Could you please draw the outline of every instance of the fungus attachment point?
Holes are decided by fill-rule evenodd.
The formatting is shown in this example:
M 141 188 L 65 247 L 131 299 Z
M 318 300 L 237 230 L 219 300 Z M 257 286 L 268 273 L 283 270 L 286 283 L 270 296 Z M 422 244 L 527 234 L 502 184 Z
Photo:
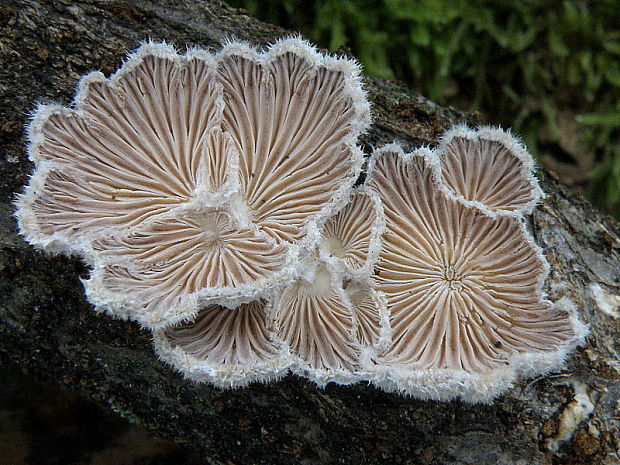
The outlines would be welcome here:
M 560 362 L 568 349 L 580 335 L 569 313 L 556 310 L 541 295 L 547 264 L 520 221 L 511 216 L 488 216 L 477 209 L 468 207 L 443 193 L 437 183 L 429 163 L 434 154 L 423 148 L 412 154 L 404 154 L 398 146 L 392 145 L 377 151 L 372 158 L 367 185 L 381 197 L 387 220 L 387 227 L 374 278 L 377 288 L 386 295 L 393 335 L 390 346 L 380 360 L 384 374 L 396 388 L 427 397 L 448 398 L 460 395 L 471 400 L 484 400 L 496 395 L 518 374 L 536 370 L 532 362 L 537 359 L 541 372 Z M 436 376 L 438 383 L 429 382 L 429 375 Z
M 378 255 L 384 224 L 383 212 L 377 196 L 366 188 L 359 188 L 354 190 L 347 205 L 327 219 L 322 230 L 317 251 L 308 255 L 302 266 L 304 272 L 298 280 L 283 290 L 274 303 L 277 336 L 290 351 L 294 361 L 292 369 L 322 385 L 328 382 L 348 383 L 368 379 L 366 364 L 369 358 L 385 348 L 389 333 L 385 302 L 377 292 L 371 288 L 370 277 Z

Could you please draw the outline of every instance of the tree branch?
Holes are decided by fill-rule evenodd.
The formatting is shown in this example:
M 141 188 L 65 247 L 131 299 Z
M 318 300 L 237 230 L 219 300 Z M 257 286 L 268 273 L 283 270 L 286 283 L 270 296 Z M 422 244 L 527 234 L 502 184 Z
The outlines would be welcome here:
M 549 195 L 533 216 L 532 227 L 553 268 L 546 290 L 553 301 L 568 296 L 580 309 L 581 318 L 592 329 L 587 346 L 572 354 L 562 372 L 521 383 L 491 405 L 426 402 L 385 393 L 367 385 L 317 387 L 293 375 L 275 383 L 226 392 L 187 381 L 157 360 L 152 351 L 149 334 L 132 323 L 116 321 L 94 313 L 85 300 L 80 279 L 87 277 L 88 268 L 77 259 L 51 256 L 35 251 L 17 236 L 11 201 L 27 180 L 32 168 L 25 155 L 23 129 L 36 102 L 71 102 L 78 77 L 97 67 L 107 74 L 118 68 L 126 52 L 148 38 L 171 41 L 180 48 L 191 44 L 217 48 L 223 39 L 234 37 L 263 45 L 285 33 L 281 29 L 262 23 L 217 1 L 169 0 L 7 0 L 0 7 L 0 194 L 0 351 L 5 362 L 15 363 L 34 374 L 58 380 L 138 423 L 186 445 L 214 463 L 259 464 L 342 463 L 353 464 L 414 463 L 433 464 L 571 464 L 576 463 L 617 464 L 619 420 L 617 406 L 620 395 L 620 309 L 620 241 L 618 225 L 592 209 L 587 202 L 571 196 L 554 180 L 547 176 L 542 186 Z M 478 118 L 442 108 L 397 83 L 368 79 L 366 83 L 374 110 L 375 124 L 362 142 L 366 150 L 395 139 L 409 147 L 434 143 L 443 130 L 459 120 L 475 124 Z M 580 421 L 579 412 L 587 410 L 589 401 L 595 406 L 592 415 Z

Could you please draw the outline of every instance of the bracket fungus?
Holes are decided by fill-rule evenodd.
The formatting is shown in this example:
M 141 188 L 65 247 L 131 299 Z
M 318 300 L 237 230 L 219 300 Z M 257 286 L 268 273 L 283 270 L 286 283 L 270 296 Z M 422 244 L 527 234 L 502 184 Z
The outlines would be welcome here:
M 365 188 L 358 188 L 354 192 L 348 205 L 328 220 L 323 228 L 317 251 L 308 255 L 303 263 L 304 271 L 293 284 L 285 287 L 274 303 L 277 330 L 276 335 L 290 351 L 293 362 L 292 370 L 305 376 L 321 385 L 331 381 L 342 383 L 354 382 L 369 378 L 363 367 L 366 359 L 386 345 L 389 338 L 389 324 L 384 300 L 371 287 L 371 274 L 379 253 L 380 237 L 384 228 L 384 217 L 383 210 L 376 194 Z
M 376 383 L 387 389 L 402 391 L 422 398 L 447 399 L 459 396 L 468 401 L 488 401 L 510 386 L 518 376 L 546 372 L 560 364 L 566 355 L 585 335 L 585 329 L 570 308 L 561 308 L 545 299 L 542 290 L 548 269 L 548 264 L 518 215 L 524 198 L 536 198 L 538 186 L 530 184 L 530 177 L 501 158 L 519 158 L 507 148 L 503 153 L 493 147 L 487 155 L 488 142 L 509 136 L 497 136 L 497 130 L 483 129 L 477 133 L 467 132 L 467 144 L 458 138 L 464 131 L 460 129 L 446 138 L 438 152 L 423 148 L 407 155 L 396 143 L 375 151 L 371 158 L 367 183 L 381 198 L 387 220 L 386 230 L 374 280 L 377 291 L 384 293 L 390 313 L 392 340 L 386 351 L 376 360 L 377 372 Z M 469 194 L 464 202 L 460 196 L 451 195 L 434 167 L 446 146 L 451 149 L 449 166 L 463 193 Z M 504 185 L 530 186 L 531 192 L 512 197 Z M 492 188 L 471 187 L 469 183 L 481 186 L 486 182 L 499 189 L 497 196 Z M 507 170 L 499 171 L 490 168 L 497 160 Z M 521 176 L 514 184 L 511 176 Z M 486 173 L 488 180 L 478 178 Z
M 350 383 L 369 378 L 369 374 L 363 367 L 367 361 L 386 348 L 390 338 L 388 317 L 385 301 L 371 286 L 371 274 L 379 253 L 380 237 L 384 228 L 383 210 L 375 193 L 366 188 L 356 188 L 346 206 L 326 219 L 322 226 L 318 244 L 301 256 L 296 279 L 284 286 L 267 301 L 255 302 L 232 310 L 216 306 L 204 307 L 194 320 L 154 332 L 155 348 L 161 359 L 181 370 L 189 378 L 222 386 L 241 386 L 255 380 L 270 380 L 282 376 L 289 369 L 322 385 L 328 382 Z
M 491 216 L 502 215 L 519 217 L 525 214 L 529 214 L 542 198 L 543 194 L 533 173 L 534 161 L 520 141 L 507 132 L 489 127 L 484 127 L 474 130 L 459 125 L 444 134 L 435 153 L 440 162 L 434 164 L 436 172 L 435 176 L 441 181 L 438 185 L 445 193 L 467 206 L 474 207 Z
M 150 328 L 158 328 L 191 318 L 205 305 L 222 305 L 230 308 L 262 298 L 294 276 L 299 250 L 317 243 L 319 221 L 346 201 L 353 183 L 360 173 L 363 156 L 355 141 L 370 122 L 369 106 L 361 85 L 359 66 L 354 61 L 322 55 L 300 38 L 280 40 L 262 53 L 244 43 L 227 43 L 217 55 L 195 48 L 181 56 L 170 44 L 144 43 L 109 79 L 96 71 L 82 78 L 73 107 L 40 104 L 29 127 L 29 156 L 37 166 L 24 194 L 19 197 L 17 215 L 20 231 L 30 243 L 49 251 L 81 255 L 92 268 L 90 279 L 85 283 L 87 296 L 96 308 L 117 316 L 131 318 Z
M 532 173 L 533 161 L 520 143 L 509 134 L 488 127 L 474 131 L 460 126 L 447 132 L 437 150 L 421 149 L 409 155 L 394 143 L 372 154 L 365 186 L 353 188 L 365 159 L 356 141 L 370 123 L 370 108 L 362 86 L 359 66 L 352 60 L 325 56 L 301 39 L 288 37 L 261 51 L 244 43 L 228 42 L 217 54 L 195 48 L 181 55 L 169 44 L 145 42 L 109 79 L 97 71 L 82 78 L 73 106 L 39 105 L 28 128 L 28 151 L 36 170 L 16 204 L 20 232 L 31 244 L 50 252 L 80 255 L 92 268 L 85 285 L 87 297 L 97 310 L 135 320 L 153 332 L 157 355 L 193 380 L 230 388 L 275 379 L 291 371 L 319 383 L 368 381 L 384 388 L 424 398 L 488 401 L 510 386 L 517 376 L 545 372 L 559 364 L 567 352 L 585 336 L 585 330 L 571 310 L 545 300 L 542 291 L 548 265 L 525 226 L 524 219 L 543 195 Z

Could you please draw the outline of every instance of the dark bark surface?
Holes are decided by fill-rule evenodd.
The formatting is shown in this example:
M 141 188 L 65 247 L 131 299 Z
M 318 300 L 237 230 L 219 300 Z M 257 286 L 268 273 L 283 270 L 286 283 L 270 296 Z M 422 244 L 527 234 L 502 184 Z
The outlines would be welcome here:
M 80 260 L 37 252 L 17 236 L 11 201 L 27 180 L 32 168 L 25 154 L 23 129 L 36 102 L 70 103 L 78 77 L 95 68 L 109 74 L 119 67 L 127 50 L 132 50 L 147 38 L 170 41 L 182 48 L 189 44 L 217 48 L 223 39 L 232 37 L 265 44 L 284 32 L 217 2 L 180 0 L 84 0 L 5 0 L 0 7 L 0 350 L 2 363 L 14 363 L 28 372 L 64 383 L 131 420 L 194 449 L 211 464 L 303 464 L 326 463 L 365 464 L 619 464 L 618 437 L 620 422 L 620 238 L 617 224 L 596 212 L 587 202 L 568 195 L 548 174 L 542 184 L 549 196 L 532 217 L 532 228 L 553 267 L 546 290 L 553 300 L 569 296 L 580 309 L 580 318 L 591 327 L 586 346 L 573 353 L 562 371 L 520 384 L 490 405 L 427 402 L 389 394 L 366 385 L 317 387 L 292 375 L 279 382 L 226 392 L 186 381 L 154 357 L 148 333 L 134 324 L 94 314 L 84 297 L 80 278 L 86 278 L 88 270 Z M 366 150 L 395 138 L 408 145 L 433 144 L 442 130 L 459 119 L 476 123 L 476 118 L 446 110 L 398 84 L 368 79 L 367 84 L 376 122 L 362 142 Z

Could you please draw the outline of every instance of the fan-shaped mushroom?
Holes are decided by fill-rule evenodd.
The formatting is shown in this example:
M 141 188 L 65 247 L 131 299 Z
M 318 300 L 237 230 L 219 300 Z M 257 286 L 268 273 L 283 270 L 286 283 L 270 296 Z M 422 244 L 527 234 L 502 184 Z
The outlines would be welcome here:
M 480 209 L 491 216 L 498 214 L 514 216 L 530 213 L 539 201 L 543 194 L 533 174 L 534 163 L 532 158 L 521 143 L 514 136 L 500 129 L 485 127 L 473 130 L 463 126 L 458 126 L 445 133 L 435 154 L 439 159 L 436 166 L 438 180 L 442 182 L 441 187 L 446 186 L 445 192 L 465 205 Z
M 182 372 L 188 378 L 202 382 L 207 381 L 219 387 L 237 387 L 246 385 L 253 381 L 270 381 L 285 374 L 289 364 L 273 335 L 273 319 L 271 315 L 270 305 L 263 300 L 243 304 L 234 309 L 213 305 L 201 309 L 193 321 L 154 331 L 154 344 L 160 358 Z
M 542 286 L 547 270 L 546 261 L 519 220 L 510 216 L 488 216 L 445 195 L 438 187 L 429 163 L 433 154 L 424 148 L 407 155 L 395 144 L 374 152 L 366 184 L 381 197 L 387 220 L 386 230 L 374 280 L 378 289 L 386 296 L 393 336 L 390 346 L 378 362 L 379 383 L 420 395 L 436 398 L 449 398 L 461 395 L 471 400 L 488 399 L 510 384 L 516 373 L 524 371 L 544 371 L 561 361 L 567 350 L 582 333 L 569 313 L 556 309 L 542 295 Z M 539 362 L 538 368 L 531 365 L 534 358 Z
M 17 202 L 20 230 L 29 242 L 50 251 L 81 254 L 93 267 L 86 289 L 92 304 L 117 316 L 131 317 L 151 329 L 172 324 L 193 316 L 201 307 L 218 304 L 233 306 L 259 299 L 295 276 L 299 247 L 313 248 L 318 238 L 318 224 L 347 200 L 349 189 L 359 174 L 363 158 L 355 140 L 369 123 L 369 107 L 360 83 L 359 68 L 352 60 L 325 57 L 299 38 L 281 40 L 262 53 L 240 42 L 227 44 L 216 56 L 197 48 L 181 56 L 170 45 L 149 43 L 140 47 L 110 79 L 93 72 L 82 79 L 73 110 L 55 105 L 39 107 L 31 123 L 29 154 L 37 166 L 31 182 Z

